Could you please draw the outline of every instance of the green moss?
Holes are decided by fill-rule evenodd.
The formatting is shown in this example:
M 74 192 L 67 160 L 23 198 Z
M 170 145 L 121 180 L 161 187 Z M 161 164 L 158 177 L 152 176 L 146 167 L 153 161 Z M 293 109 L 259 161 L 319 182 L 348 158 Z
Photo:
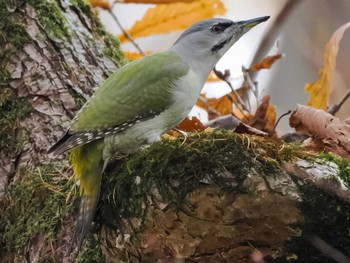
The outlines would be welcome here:
M 83 0 L 70 0 L 74 7 L 82 12 L 89 17 L 91 24 L 93 28 L 93 33 L 100 37 L 101 36 L 103 37 L 105 44 L 104 55 L 111 59 L 113 63 L 120 67 L 127 62 L 120 48 L 120 43 L 118 39 L 114 36 L 106 31 L 103 25 L 97 15 L 92 10 L 90 5 Z
M 286 246 L 286 254 L 294 254 L 298 256 L 297 262 L 313 263 L 319 262 L 332 263 L 336 261 L 321 252 L 312 245 L 309 240 L 310 237 L 315 236 L 320 238 L 329 245 L 346 255 L 349 256 L 350 246 L 349 230 L 350 228 L 350 204 L 341 199 L 340 199 L 333 195 L 328 194 L 311 184 L 306 184 L 300 187 L 303 200 L 299 205 L 303 215 L 304 215 L 304 223 L 297 226 L 302 230 L 302 237 L 294 237 Z M 291 262 L 285 259 L 279 259 L 281 260 L 271 262 Z
M 334 163 L 338 165 L 339 171 L 339 172 L 338 176 L 343 179 L 345 183 L 349 186 L 350 186 L 350 163 L 338 156 L 331 153 L 326 153 L 319 156 L 320 157 L 328 161 L 334 162 Z
M 62 11 L 57 2 L 53 0 L 29 0 L 28 3 L 34 8 L 40 23 L 43 27 L 51 39 L 56 40 L 70 39 L 70 33 L 68 29 L 67 22 L 66 18 L 62 15 Z
M 285 162 L 289 162 L 296 158 L 307 158 L 310 154 L 297 145 L 293 144 L 286 143 L 281 140 L 277 138 L 269 138 L 267 139 L 263 137 L 253 136 L 243 136 L 243 138 L 246 138 L 246 143 L 251 144 L 251 147 L 254 151 L 256 161 L 257 159 L 262 164 L 261 168 L 264 173 L 268 175 L 276 173 L 276 169 L 280 169 L 280 165 Z
M 116 37 L 111 34 L 107 32 L 105 32 L 104 36 L 104 40 L 106 45 L 104 49 L 104 55 L 105 55 L 110 58 L 113 62 L 115 64 L 119 66 L 123 65 L 123 64 L 127 63 L 127 61 L 124 56 L 121 50 L 119 41 Z
M 7 72 L 3 70 L 0 70 L 0 149 L 5 149 L 9 152 L 15 152 L 21 150 L 22 143 L 25 139 L 27 135 L 24 129 L 19 129 L 17 126 L 19 120 L 28 116 L 32 110 L 28 102 L 24 99 L 18 98 L 13 89 L 8 86 L 9 76 Z
M 55 240 L 56 231 L 65 219 L 66 215 L 72 212 L 72 204 L 75 197 L 75 190 L 73 182 L 61 176 L 62 174 L 68 172 L 56 167 L 47 166 L 38 168 L 33 173 L 27 174 L 29 171 L 22 171 L 23 174 L 13 187 L 6 194 L 3 205 L 0 211 L 0 242 L 1 246 L 5 251 L 21 255 L 25 255 L 30 243 L 41 234 L 48 242 Z
M 107 170 L 107 175 L 103 177 L 102 191 L 99 213 L 100 221 L 111 226 L 117 226 L 119 216 L 126 218 L 136 217 L 141 218 L 145 215 L 146 208 L 149 204 L 149 193 L 151 188 L 155 187 L 159 193 L 158 197 L 164 202 L 186 211 L 192 205 L 185 202 L 188 194 L 201 187 L 205 182 L 231 192 L 238 189 L 252 169 L 263 170 L 275 157 L 280 158 L 274 163 L 292 159 L 294 151 L 287 145 L 284 146 L 280 143 L 256 137 L 241 136 L 228 131 L 216 131 L 212 133 L 203 133 L 197 136 L 191 136 L 183 143 L 184 138 L 181 137 L 175 140 L 167 140 L 153 144 L 148 148 L 131 156 L 120 159 L 111 164 L 112 170 Z M 257 152 L 259 146 L 269 144 L 267 153 L 273 155 L 268 158 L 264 149 L 265 158 L 262 157 L 262 152 Z
M 70 95 L 74 98 L 74 100 L 76 103 L 78 107 L 79 108 L 80 108 L 85 104 L 86 100 L 84 97 L 75 90 L 72 87 L 68 86 L 68 91 Z
M 92 238 L 91 237 L 88 241 L 88 244 L 86 248 L 80 253 L 79 254 L 75 261 L 75 263 L 101 263 L 105 262 L 105 260 L 100 247 L 96 240 Z
M 0 68 L 3 68 L 6 61 L 5 59 L 16 53 L 18 49 L 22 49 L 24 44 L 30 40 L 25 29 L 24 22 L 24 16 L 16 12 L 10 12 L 9 10 L 12 6 L 17 4 L 17 1 L 12 1 L 0 0 L 0 42 L 8 44 L 0 46 L 0 59 L 1 63 Z

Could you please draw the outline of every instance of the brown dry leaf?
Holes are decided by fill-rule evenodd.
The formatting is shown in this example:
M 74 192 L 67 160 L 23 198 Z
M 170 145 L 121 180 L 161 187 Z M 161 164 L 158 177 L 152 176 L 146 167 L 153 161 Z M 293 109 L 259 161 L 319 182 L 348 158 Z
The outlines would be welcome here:
M 198 118 L 193 116 L 190 120 L 187 116 L 177 127 L 178 129 L 187 132 L 199 132 L 205 130 L 206 128 Z
M 128 3 L 136 3 L 153 4 L 166 4 L 178 2 L 193 2 L 198 0 L 119 0 L 119 2 Z
M 233 107 L 232 102 L 233 104 L 231 97 L 228 95 L 226 95 L 219 98 L 214 98 L 208 99 L 208 105 L 214 109 L 222 115 L 226 115 L 232 113 Z
M 271 134 L 272 133 L 274 132 L 277 116 L 274 105 L 268 105 L 265 118 L 266 122 L 265 128 L 264 130 Z
M 269 56 L 268 56 L 265 58 L 260 62 L 253 65 L 250 70 L 254 72 L 258 71 L 262 69 L 266 69 L 271 68 L 275 61 L 280 60 L 278 59 L 282 58 L 282 54 L 275 54 L 277 55 Z
M 156 34 L 168 33 L 179 30 L 185 29 L 193 23 L 206 18 L 210 18 L 217 14 L 223 15 L 226 11 L 223 3 L 219 0 L 198 0 L 188 3 L 181 3 L 177 2 L 175 3 L 158 5 L 152 8 L 148 9 L 143 18 L 135 23 L 132 28 L 127 31 L 134 37 L 134 38 Z M 123 35 L 118 36 L 121 42 L 124 42 L 128 39 Z
M 125 56 L 127 60 L 131 61 L 139 59 L 143 57 L 143 55 L 138 52 L 136 52 L 124 51 L 124 56 Z M 149 55 L 153 53 L 149 51 L 148 51 L 144 53 L 147 55 Z
M 90 3 L 92 7 L 98 7 L 108 10 L 112 9 L 111 8 L 110 2 L 107 0 L 89 0 Z
M 312 84 L 306 84 L 305 89 L 306 92 L 310 93 L 310 96 L 307 105 L 317 108 L 327 110 L 328 101 L 332 83 L 334 70 L 336 63 L 336 57 L 338 52 L 340 39 L 341 40 L 346 29 L 350 27 L 350 22 L 340 27 L 332 36 L 325 48 L 324 53 L 323 65 L 321 71 L 320 71 L 318 80 Z
M 197 100 L 197 101 L 196 105 L 203 109 L 207 110 L 209 114 L 208 107 L 215 111 L 216 114 L 209 115 L 209 121 L 210 119 L 218 117 L 217 115 L 221 116 L 224 115 L 231 114 L 233 109 L 232 103 L 232 99 L 229 95 L 229 94 L 223 96 L 219 98 L 206 98 L 205 94 L 201 94 L 201 97 L 205 99 L 201 100 Z
M 273 106 L 269 104 L 270 98 L 271 97 L 267 95 L 263 97 L 261 102 L 256 111 L 252 119 L 248 124 L 253 127 L 262 131 L 265 131 L 271 134 L 272 133 L 274 132 L 274 128 L 276 120 L 276 114 L 274 106 Z
M 339 145 L 343 147 L 347 152 L 350 152 L 350 126 L 344 122 L 323 110 L 312 108 L 314 107 L 304 106 L 303 105 L 298 107 L 292 114 L 289 121 L 290 126 L 295 128 L 299 132 L 305 132 L 311 134 L 315 139 L 334 140 Z
M 268 136 L 268 133 L 262 131 L 252 127 L 242 122 L 238 124 L 238 126 L 233 130 L 237 133 L 242 134 L 247 134 L 261 136 Z

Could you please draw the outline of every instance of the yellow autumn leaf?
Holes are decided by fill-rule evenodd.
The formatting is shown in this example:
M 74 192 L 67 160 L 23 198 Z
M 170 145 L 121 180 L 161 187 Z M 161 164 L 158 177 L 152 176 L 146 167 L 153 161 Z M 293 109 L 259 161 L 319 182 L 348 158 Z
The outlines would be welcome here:
M 193 2 L 198 0 L 119 0 L 119 2 L 126 3 L 136 3 L 153 4 L 167 4 L 177 2 Z
M 124 55 L 128 61 L 132 61 L 143 57 L 143 55 L 138 52 L 136 52 L 124 51 Z M 147 55 L 149 55 L 153 52 L 147 51 L 144 53 Z
M 219 0 L 198 0 L 193 2 L 187 3 L 177 2 L 175 3 L 158 5 L 152 8 L 148 9 L 143 18 L 135 23 L 132 28 L 127 31 L 135 38 L 156 34 L 168 33 L 179 30 L 183 30 L 193 23 L 203 19 L 210 18 L 218 14 L 223 15 L 226 11 L 223 3 Z M 123 35 L 118 36 L 121 42 L 124 42 L 128 39 Z
M 334 70 L 336 63 L 336 57 L 338 52 L 340 39 L 341 40 L 346 29 L 350 27 L 350 22 L 340 27 L 337 31 L 335 31 L 325 48 L 324 53 L 323 65 L 321 70 L 317 81 L 311 84 L 306 84 L 305 89 L 306 92 L 310 93 L 310 96 L 307 105 L 317 108 L 326 110 L 327 108 L 333 77 Z
M 89 0 L 90 3 L 92 7 L 98 7 L 108 10 L 112 9 L 111 8 L 111 6 L 109 0 Z
M 265 121 L 266 119 L 265 131 L 266 131 L 271 134 L 274 132 L 276 122 L 277 118 L 277 115 L 275 110 L 275 106 L 273 105 L 268 105 L 268 107 L 266 112 Z
M 218 78 L 214 72 L 215 71 L 211 71 L 211 72 L 207 80 L 207 82 L 213 82 L 222 81 L 222 79 Z

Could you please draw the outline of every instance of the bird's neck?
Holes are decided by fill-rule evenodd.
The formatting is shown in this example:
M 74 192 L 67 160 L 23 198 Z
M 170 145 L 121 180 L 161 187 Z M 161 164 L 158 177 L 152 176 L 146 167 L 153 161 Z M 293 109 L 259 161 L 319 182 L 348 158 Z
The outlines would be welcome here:
M 193 49 L 190 49 L 180 44 L 175 44 L 177 45 L 172 46 L 169 51 L 175 52 L 184 61 L 189 65 L 192 71 L 196 73 L 203 83 L 203 86 L 208 77 L 211 71 L 214 67 L 219 59 L 214 56 L 209 56 L 199 50 L 195 50 L 195 52 L 191 51 Z

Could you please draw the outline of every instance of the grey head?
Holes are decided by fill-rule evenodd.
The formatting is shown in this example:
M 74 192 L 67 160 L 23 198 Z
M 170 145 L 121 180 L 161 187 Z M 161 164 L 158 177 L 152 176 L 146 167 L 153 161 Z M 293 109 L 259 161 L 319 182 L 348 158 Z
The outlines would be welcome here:
M 256 25 L 269 19 L 269 16 L 265 16 L 249 20 L 235 22 L 229 19 L 217 18 L 208 19 L 200 21 L 192 25 L 186 30 L 181 35 L 170 50 L 174 51 L 190 64 L 192 67 L 199 68 L 200 73 L 204 75 L 208 74 L 218 61 L 232 46 L 238 39 Z

